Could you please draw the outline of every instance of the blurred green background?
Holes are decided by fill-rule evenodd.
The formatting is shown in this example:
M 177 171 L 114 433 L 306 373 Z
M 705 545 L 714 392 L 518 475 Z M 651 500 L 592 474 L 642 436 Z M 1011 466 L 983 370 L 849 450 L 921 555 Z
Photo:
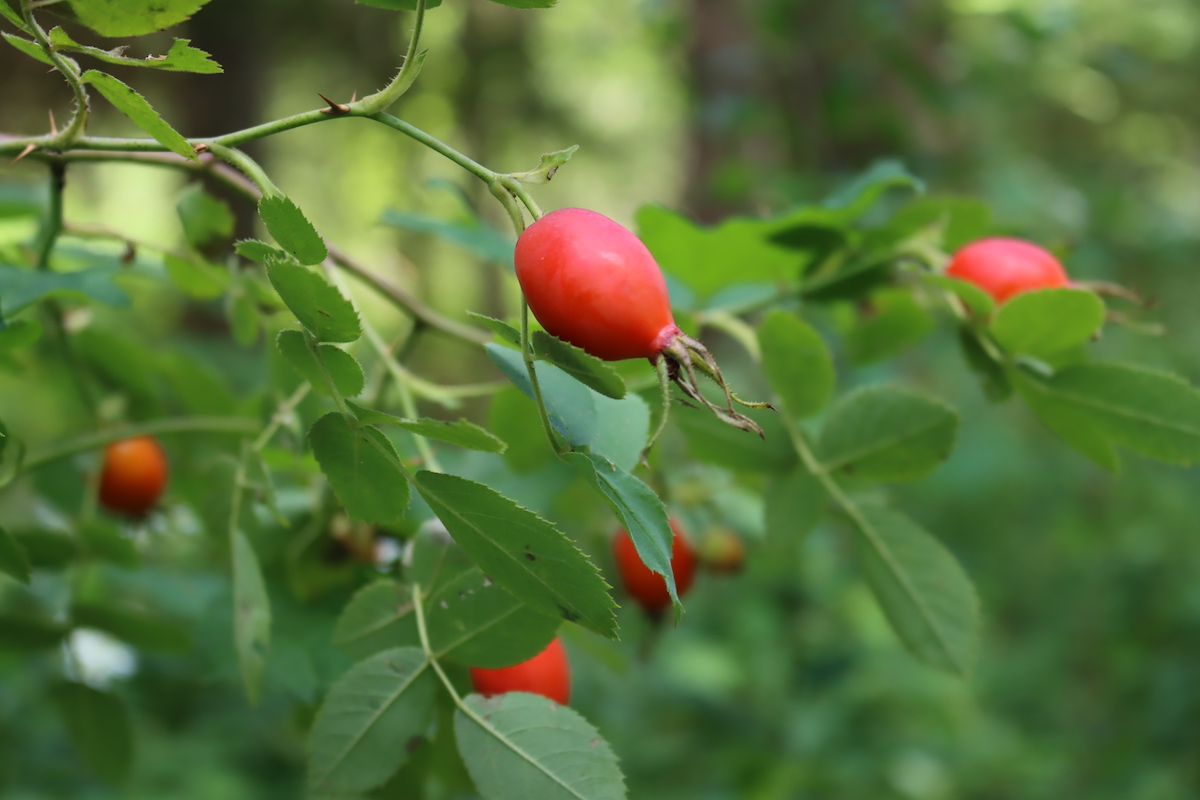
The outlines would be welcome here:
M 396 113 L 494 169 L 532 169 L 540 153 L 579 143 L 578 154 L 537 197 L 544 208 L 585 205 L 631 225 L 638 206 L 658 202 L 710 223 L 730 214 L 765 214 L 818 199 L 879 158 L 896 156 L 935 191 L 980 197 L 993 206 L 996 228 L 1057 248 L 1076 278 L 1122 282 L 1156 300 L 1162 340 L 1110 326 L 1099 352 L 1173 370 L 1200 382 L 1200 103 L 1200 2 L 1189 0 L 563 0 L 553 10 L 520 12 L 480 0 L 447 0 L 427 18 L 429 58 L 420 80 Z M 847 537 L 825 522 L 800 543 L 766 543 L 753 491 L 731 492 L 748 510 L 740 531 L 750 543 L 747 570 L 735 577 L 703 576 L 690 597 L 685 622 L 645 648 L 650 633 L 630 608 L 622 613 L 624 671 L 611 671 L 584 638 L 569 641 L 576 677 L 574 706 L 599 727 L 621 757 L 633 798 L 827 798 L 1176 800 L 1200 795 L 1200 482 L 1196 473 L 1129 458 L 1120 477 L 1105 474 L 1048 436 L 1018 404 L 990 405 L 962 364 L 948 326 L 896 361 L 841 371 L 843 385 L 898 378 L 944 397 L 964 415 L 960 445 L 946 467 L 895 494 L 902 506 L 954 550 L 980 589 L 986 622 L 980 666 L 968 682 L 944 677 L 915 664 L 896 641 L 853 565 Z M 250 711 L 234 685 L 182 658 L 150 657 L 129 680 L 142 750 L 134 786 L 118 792 L 54 775 L 71 753 L 50 711 L 23 702 L 21 656 L 0 660 L 0 774 L 7 797 L 280 798 L 300 796 L 303 710 L 281 689 Z M 489 266 L 450 244 L 378 224 L 387 207 L 455 220 L 476 206 L 503 231 L 485 190 L 439 157 L 379 126 L 347 121 L 311 126 L 259 143 L 252 152 L 329 239 L 451 314 L 511 309 L 514 287 Z M 186 136 L 215 134 L 315 106 L 317 91 L 336 99 L 371 91 L 393 73 L 409 19 L 342 0 L 214 0 L 174 35 L 187 36 L 227 68 L 224 76 L 127 75 Z M 170 172 L 114 165 L 72 169 L 66 215 L 170 246 L 182 238 L 173 203 L 186 181 Z M 39 133 L 48 103 L 64 120 L 69 94 L 42 66 L 9 49 L 0 52 L 0 132 Z M 5 419 L 48 438 L 68 429 L 71 409 L 26 394 L 27 376 L 0 374 Z M 433 340 L 415 353 L 416 368 L 448 381 L 471 380 L 481 366 Z M 155 329 L 153 298 L 139 304 L 139 335 Z M 42 180 L 38 164 L 5 169 L 3 179 Z M 199 576 L 179 603 L 200 602 L 214 592 Z M 361 294 L 382 326 L 400 327 L 398 316 Z M 134 133 L 102 110 L 93 132 Z M 200 647 L 228 648 L 226 630 L 198 637 Z M 156 53 L 169 38 L 148 37 L 135 46 Z M 241 206 L 243 234 L 251 234 L 252 210 Z M 450 784 L 441 796 L 471 796 Z

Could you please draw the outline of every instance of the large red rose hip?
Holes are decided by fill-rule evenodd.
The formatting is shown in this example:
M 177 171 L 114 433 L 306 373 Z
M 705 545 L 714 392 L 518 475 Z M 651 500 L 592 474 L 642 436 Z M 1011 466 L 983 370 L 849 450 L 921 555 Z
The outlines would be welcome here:
M 518 239 L 515 254 L 515 272 L 533 314 L 548 332 L 600 358 L 610 361 L 642 357 L 653 360 L 679 332 L 672 315 L 666 284 L 657 263 L 645 245 L 629 230 L 600 213 L 584 209 L 567 208 L 553 211 L 532 224 Z
M 999 303 L 1003 303 L 1015 295 L 1027 291 L 1068 286 L 1068 278 L 1058 259 L 1041 247 L 1026 241 L 1014 238 L 994 237 L 975 241 L 956 252 L 946 270 L 947 275 L 969 282 L 983 289 Z
M 613 540 L 614 557 L 623 583 L 628 592 L 647 613 L 653 616 L 661 614 L 672 602 L 664 576 L 651 570 L 641 559 L 631 538 L 623 527 L 617 533 Z M 681 597 L 687 592 L 694 580 L 696 564 L 696 555 L 692 546 L 675 521 L 671 519 L 670 526 L 673 532 L 671 566 L 675 581 L 677 595 Z
M 556 210 L 535 221 L 518 238 L 514 258 L 517 277 L 530 310 L 547 332 L 601 359 L 610 361 L 644 357 L 656 365 L 667 397 L 667 382 L 672 379 L 690 399 L 705 407 L 729 425 L 763 435 L 760 426 L 733 408 L 735 402 L 748 407 L 770 407 L 764 403 L 746 403 L 729 390 L 713 357 L 702 343 L 684 334 L 674 323 L 665 280 L 652 254 L 632 232 L 602 214 L 576 207 Z M 697 371 L 711 377 L 725 395 L 725 406 L 714 404 L 698 388 Z M 658 430 L 651 438 L 651 445 L 667 420 L 664 413 Z
M 543 651 L 523 662 L 512 666 L 495 669 L 472 667 L 470 671 L 473 687 L 477 693 L 488 696 L 516 691 L 533 693 L 545 696 L 562 705 L 568 704 L 570 693 L 570 673 L 566 652 L 559 637 L 555 637 Z

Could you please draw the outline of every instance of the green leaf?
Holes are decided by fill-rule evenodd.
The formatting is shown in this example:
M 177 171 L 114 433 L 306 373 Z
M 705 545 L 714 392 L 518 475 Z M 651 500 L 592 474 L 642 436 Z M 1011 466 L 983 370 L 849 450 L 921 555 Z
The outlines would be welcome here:
M 120 784 L 126 780 L 132 767 L 134 748 L 132 724 L 126 706 L 117 696 L 80 683 L 58 682 L 49 689 L 51 698 L 63 719 L 71 740 L 94 772 L 109 784 Z
M 74 347 L 89 365 L 109 382 L 130 394 L 143 399 L 153 399 L 159 396 L 160 388 L 155 366 L 156 358 L 144 340 L 93 325 L 76 334 L 73 339 Z
M 473 694 L 464 699 L 471 715 L 460 709 L 455 712 L 455 732 L 460 754 L 480 794 L 487 800 L 621 800 L 626 797 L 623 777 L 612 749 L 595 728 L 576 712 L 538 695 L 512 691 L 489 699 Z
M 969 671 L 976 654 L 979 637 L 978 601 L 973 585 L 954 557 L 932 536 L 901 514 L 878 506 L 862 506 L 854 516 L 857 528 L 856 547 L 865 577 L 897 635 L 915 656 L 933 666 L 961 675 Z
M 542 362 L 538 362 L 533 366 L 538 376 L 543 398 L 553 426 L 572 446 L 579 446 L 590 443 L 598 433 L 598 420 L 594 393 L 558 367 Z M 485 348 L 489 356 L 510 381 L 528 397 L 533 398 L 533 392 L 521 353 L 494 343 L 487 343 Z
M 140 555 L 134 542 L 123 535 L 117 526 L 102 520 L 94 519 L 80 524 L 79 537 L 85 546 L 89 556 L 105 560 L 135 570 L 141 563 Z
M 259 264 L 266 265 L 275 261 L 286 260 L 287 256 L 283 251 L 259 240 L 250 239 L 238 241 L 235 245 L 235 251 L 244 258 Z
M 900 188 L 906 189 L 919 193 L 924 191 L 924 185 L 922 181 L 911 174 L 900 162 L 893 160 L 882 160 L 873 164 L 864 172 L 826 199 L 822 205 L 826 208 L 838 211 L 848 221 L 857 219 L 873 207 L 887 190 Z
M 889 222 L 887 226 L 913 232 L 932 226 L 940 228 L 943 248 L 948 251 L 954 251 L 971 242 L 987 235 L 991 229 L 991 208 L 987 203 L 977 198 L 949 196 L 928 196 L 915 199 L 899 209 Z
M 208 263 L 201 258 L 183 258 L 166 252 L 163 257 L 166 271 L 174 283 L 186 293 L 192 297 L 203 300 L 216 298 L 224 292 L 229 284 L 229 273 L 225 270 Z
M 593 395 L 597 417 L 597 433 L 588 445 L 591 452 L 605 457 L 621 469 L 628 472 L 635 469 L 648 439 L 651 417 L 650 406 L 638 394 L 630 393 L 619 401 L 597 394 Z
M 520 347 L 520 331 L 515 327 L 506 322 L 474 312 L 468 311 L 468 316 L 496 334 L 503 340 L 515 346 Z
M 57 646 L 67 633 L 67 629 L 50 619 L 40 614 L 31 614 L 0 610 L 0 651 L 37 651 L 46 650 Z
M 772 475 L 768 480 L 764 494 L 765 506 L 765 526 L 768 537 L 780 540 L 797 540 L 805 536 L 821 521 L 828 501 L 828 495 L 817 478 L 802 468 L 798 468 L 789 473 Z
M 62 28 L 57 27 L 50 31 L 49 39 L 58 50 L 72 50 L 106 62 L 125 66 L 204 74 L 217 74 L 223 72 L 222 66 L 213 61 L 208 53 L 190 46 L 190 39 L 174 39 L 171 47 L 165 56 L 147 56 L 143 58 L 134 58 L 123 55 L 127 47 L 119 47 L 109 51 L 94 47 L 80 44 L 72 39 Z
M 27 347 L 37 342 L 42 334 L 42 325 L 35 320 L 20 319 L 9 322 L 7 326 L 0 331 L 0 355 L 19 349 Z
M 177 623 L 159 616 L 134 609 L 109 604 L 77 601 L 71 607 L 72 622 L 78 627 L 86 627 L 103 631 L 139 649 L 176 653 L 185 652 L 191 648 L 191 638 L 188 632 Z
M 11 315 L 34 303 L 49 297 L 80 297 L 119 307 L 128 306 L 130 301 L 127 293 L 113 282 L 113 277 L 119 273 L 119 267 L 101 266 L 79 271 L 61 273 L 21 268 L 0 264 L 0 297 L 4 297 L 4 313 Z
M 205 192 L 203 186 L 197 183 L 188 187 L 177 202 L 176 207 L 188 244 L 195 249 L 215 240 L 226 240 L 232 236 L 234 227 L 234 217 L 227 203 L 212 196 Z
M 782 398 L 787 409 L 795 417 L 802 418 L 818 413 L 829 401 L 833 393 L 836 377 L 831 354 L 820 335 L 808 324 L 789 312 L 777 310 L 770 313 L 762 322 L 758 330 L 758 339 L 762 353 L 762 365 L 772 388 Z
M 1021 293 L 1000 306 L 991 322 L 991 334 L 1007 352 L 1044 358 L 1085 343 L 1100 331 L 1105 319 L 1105 305 L 1095 293 L 1086 290 L 1069 288 L 1056 288 Z
M 314 391 L 325 396 L 331 395 L 325 375 L 330 377 L 338 394 L 343 397 L 353 397 L 362 392 L 365 385 L 365 378 L 361 367 L 355 358 L 345 351 L 331 344 L 316 344 L 316 353 L 309 347 L 304 333 L 293 328 L 280 331 L 276 341 L 279 350 L 289 364 L 310 383 Z
M 139 127 L 168 149 L 188 159 L 199 160 L 192 145 L 162 118 L 141 95 L 124 83 L 112 76 L 95 70 L 90 70 L 82 74 L 82 81 L 93 85 L 115 107 Z
M 671 274 L 692 289 L 702 300 L 729 285 L 751 282 L 781 283 L 796 279 L 804 259 L 798 254 L 773 244 L 765 237 L 767 223 L 758 219 L 729 218 L 714 228 L 700 228 L 682 216 L 657 206 L 644 206 L 636 213 L 638 232 L 664 272 Z
M 673 535 L 663 503 L 649 486 L 636 477 L 616 468 L 611 462 L 599 455 L 588 453 L 567 453 L 562 458 L 576 470 L 592 488 L 604 497 L 630 536 L 643 563 L 651 570 L 664 576 L 669 593 L 674 603 L 679 604 L 671 562 L 673 547 Z
M 900 353 L 921 341 L 935 329 L 936 324 L 930 313 L 916 302 L 909 290 L 885 288 L 872 293 L 859 308 L 859 321 L 845 334 L 849 359 L 856 364 L 864 364 L 889 358 Z
M 1119 457 L 1102 423 L 1086 413 L 1080 413 L 1079 407 L 1068 398 L 1058 397 L 1042 379 L 1027 374 L 1021 370 L 1012 370 L 1010 374 L 1012 383 L 1026 404 L 1037 418 L 1060 439 L 1107 471 L 1113 473 L 1119 472 Z
M 316 230 L 296 205 L 284 195 L 265 195 L 259 202 L 258 211 L 268 230 L 283 249 L 289 253 L 303 265 L 318 265 L 327 258 L 328 252 L 325 244 Z
M 10 531 L 10 535 L 24 550 L 33 568 L 59 569 L 67 565 L 79 555 L 79 549 L 74 538 L 63 532 L 46 529 L 18 530 Z
M 532 472 L 546 465 L 555 455 L 543 430 L 533 401 L 514 387 L 509 387 L 493 395 L 488 411 L 487 426 L 509 444 L 503 456 L 507 464 L 516 472 L 524 474 Z M 644 445 L 645 437 L 639 447 Z
M 418 648 L 395 648 L 378 654 L 356 665 L 334 684 L 316 716 L 309 738 L 309 785 L 312 790 L 346 795 L 369 790 L 383 783 L 405 763 L 413 747 L 425 733 L 432 718 L 435 682 L 423 652 Z
M 251 346 L 257 341 L 260 324 L 258 307 L 253 297 L 246 292 L 244 283 L 238 283 L 238 291 L 230 293 L 227 300 L 226 308 L 235 341 L 245 347 Z
M 42 49 L 36 42 L 5 32 L 0 34 L 6 42 L 24 54 L 45 64 L 53 66 L 53 61 Z M 6 0 L 0 0 L 0 6 L 3 6 Z
M 387 208 L 382 218 L 383 224 L 403 230 L 430 234 L 460 247 L 486 260 L 512 265 L 515 243 L 509 236 L 498 231 L 482 220 L 470 219 L 465 222 L 452 222 L 425 215 L 402 212 Z
M 1066 441 L 1108 468 L 1115 468 L 1115 458 L 1103 461 L 1104 450 L 1095 441 L 1095 432 L 1101 432 L 1109 441 L 1151 458 L 1183 466 L 1200 462 L 1200 392 L 1176 375 L 1117 363 L 1085 363 L 1065 367 L 1048 380 L 1026 375 L 1019 383 L 1025 398 L 1035 397 L 1035 412 Z M 1062 415 L 1073 413 L 1077 420 L 1075 428 L 1063 428 Z M 1051 416 L 1058 425 L 1057 429 L 1045 416 L 1047 407 L 1053 409 Z
M 351 518 L 379 524 L 397 524 L 402 518 L 409 501 L 409 487 L 398 457 L 391 443 L 378 429 L 369 426 L 353 429 L 339 412 L 330 412 L 316 421 L 309 430 L 309 439 L 314 455 L 338 498 Z
M 539 357 L 554 364 L 579 381 L 600 394 L 618 400 L 626 396 L 626 386 L 619 373 L 609 364 L 589 354 L 582 350 L 543 331 L 535 331 L 532 336 L 533 350 Z
M 567 163 L 580 146 L 573 145 L 562 150 L 542 154 L 538 167 L 533 170 L 517 173 L 511 173 L 510 177 L 525 183 L 539 185 L 549 183 L 559 168 Z M 496 0 L 515 7 L 551 7 L 557 0 L 549 0 L 545 3 L 533 5 L 527 5 Z
M 352 658 L 362 659 L 393 647 L 420 643 L 413 608 L 411 591 L 403 585 L 391 580 L 379 580 L 367 585 L 354 595 L 341 614 L 335 628 L 333 640 L 340 649 Z
M 361 422 L 376 425 L 392 425 L 421 436 L 468 449 L 492 453 L 503 453 L 507 446 L 503 441 L 485 429 L 465 419 L 461 419 L 456 422 L 449 422 L 432 418 L 408 419 L 365 408 L 353 403 L 348 403 L 351 409 Z
M 991 349 L 984 346 L 983 332 L 970 325 L 961 325 L 959 329 L 957 338 L 965 361 L 970 369 L 979 376 L 985 396 L 992 402 L 1000 402 L 1012 394 L 1012 386 L 1003 363 L 997 359 L 1003 356 L 993 356 Z
M 266 659 L 270 644 L 271 622 L 271 607 L 257 556 L 246 536 L 238 529 L 231 532 L 235 644 L 244 685 L 251 705 L 257 704 L 262 681 L 266 670 Z
M 417 489 L 457 542 L 485 572 L 505 589 L 537 611 L 572 621 L 609 638 L 615 637 L 615 618 L 612 599 L 595 565 L 563 534 L 550 523 L 486 486 L 454 476 L 423 471 L 417 474 Z
M 939 401 L 910 390 L 897 387 L 877 386 L 857 390 L 842 398 L 830 412 L 817 443 L 818 455 L 827 469 L 878 481 L 901 481 L 915 479 L 929 472 L 950 455 L 957 435 L 958 415 L 952 408 Z
M 419 584 L 426 595 L 435 592 L 444 585 L 475 566 L 474 562 L 454 540 L 440 520 L 433 518 L 422 525 L 411 545 L 411 562 L 404 575 L 413 583 Z
M 23 31 L 28 31 L 28 28 L 24 20 L 16 10 L 8 4 L 8 0 L 0 0 L 0 16 L 2 16 L 19 29 Z
M 5 574 L 23 583 L 29 584 L 31 566 L 24 549 L 17 540 L 0 526 L 0 572 Z
M 268 277 L 284 302 L 305 328 L 320 341 L 345 343 L 357 340 L 362 335 L 358 315 L 351 303 L 320 275 L 305 267 L 289 262 L 275 262 L 268 265 Z
M 944 275 L 923 273 L 921 277 L 922 281 L 935 287 L 949 291 L 959 298 L 974 317 L 985 320 L 990 317 L 995 308 L 995 302 L 991 295 L 981 288 L 970 282 Z
M 465 665 L 492 668 L 505 667 L 525 661 L 542 651 L 556 635 L 562 620 L 559 615 L 551 616 L 535 611 L 496 584 L 477 567 L 473 567 L 428 598 L 426 614 L 430 645 L 435 657 Z
M 162 30 L 185 21 L 200 9 L 209 0 L 69 0 L 80 22 L 105 37 L 125 37 L 138 36 Z
M 238 402 L 233 389 L 225 381 L 225 376 L 219 373 L 208 363 L 180 349 L 159 354 L 158 369 L 175 400 L 186 413 L 198 416 L 231 416 L 238 413 Z

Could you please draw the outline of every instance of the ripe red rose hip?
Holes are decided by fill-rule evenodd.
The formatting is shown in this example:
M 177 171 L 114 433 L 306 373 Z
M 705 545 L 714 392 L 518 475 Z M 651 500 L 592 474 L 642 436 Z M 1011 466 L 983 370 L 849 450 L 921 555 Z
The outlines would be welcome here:
M 567 656 L 560 638 L 556 637 L 544 650 L 526 661 L 509 667 L 491 669 L 475 667 L 470 668 L 471 679 L 476 692 L 485 696 L 490 696 L 516 691 L 543 695 L 562 705 L 567 705 L 570 695 L 570 676 Z
M 613 541 L 614 554 L 619 572 L 626 590 L 649 614 L 658 615 L 672 604 L 665 578 L 644 565 L 626 529 L 619 529 Z M 675 580 L 677 593 L 681 598 L 693 583 L 696 567 L 696 557 L 694 549 L 676 522 L 672 519 L 670 523 L 673 534 L 671 565 Z
M 576 208 L 554 210 L 532 224 L 518 239 L 515 254 L 516 273 L 532 313 L 548 332 L 606 361 L 641 357 L 654 359 L 679 331 L 674 322 L 665 281 L 657 263 L 645 245 L 628 229 L 598 212 Z
M 168 477 L 168 467 L 166 457 L 157 441 L 153 437 L 139 436 L 111 443 L 105 449 L 98 496 L 101 505 L 109 511 L 134 517 L 141 517 L 156 503 L 166 485 Z
M 993 237 L 976 241 L 960 249 L 953 257 L 946 271 L 947 275 L 967 281 L 983 289 L 999 303 L 1003 303 L 1015 295 L 1030 290 L 1064 287 L 1068 285 L 1068 278 L 1060 262 L 1051 253 L 1032 243 L 1015 238 Z
M 667 381 L 673 380 L 690 399 L 705 407 L 729 425 L 762 434 L 760 426 L 733 408 L 734 403 L 756 408 L 769 407 L 766 403 L 745 403 L 728 389 L 715 360 L 702 343 L 684 334 L 674 323 L 665 280 L 652 254 L 630 230 L 594 211 L 567 207 L 547 214 L 530 225 L 518 238 L 514 257 L 516 274 L 530 310 L 547 332 L 601 359 L 611 361 L 643 357 L 656 365 L 665 390 Z M 725 406 L 714 404 L 698 389 L 697 370 L 710 376 L 724 394 Z

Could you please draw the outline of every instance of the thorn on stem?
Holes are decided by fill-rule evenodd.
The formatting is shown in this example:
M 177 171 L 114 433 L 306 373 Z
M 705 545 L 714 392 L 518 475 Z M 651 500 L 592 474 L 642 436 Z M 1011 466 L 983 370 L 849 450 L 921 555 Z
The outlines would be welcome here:
M 329 107 L 321 110 L 324 114 L 340 115 L 349 113 L 350 109 L 349 105 L 336 103 L 320 93 L 317 94 L 327 103 Z
M 210 146 L 206 143 L 201 142 L 193 145 L 193 149 L 198 155 L 210 152 Z
M 9 163 L 15 164 L 38 148 L 36 144 L 31 142 L 25 146 L 25 148 Z
M 57 135 L 58 131 L 55 118 L 52 109 L 48 109 L 49 120 L 50 128 L 52 135 Z

